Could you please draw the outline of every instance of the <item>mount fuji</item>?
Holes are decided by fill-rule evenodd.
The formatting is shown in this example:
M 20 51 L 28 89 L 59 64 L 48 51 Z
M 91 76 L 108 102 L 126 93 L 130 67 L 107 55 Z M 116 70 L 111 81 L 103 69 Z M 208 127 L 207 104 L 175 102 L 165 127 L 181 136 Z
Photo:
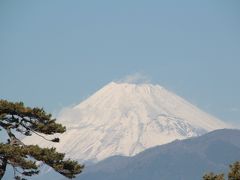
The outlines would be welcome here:
M 141 84 L 119 83 L 111 82 L 84 101 L 78 105 L 64 110 L 59 114 L 58 121 L 67 127 L 66 133 L 59 135 L 60 143 L 52 143 L 33 135 L 24 139 L 24 143 L 29 144 L 37 144 L 43 147 L 48 147 L 55 146 L 58 151 L 66 153 L 66 156 L 84 162 L 97 162 L 111 156 L 118 155 L 133 156 L 151 147 L 167 143 L 177 139 L 185 139 L 190 137 L 199 136 L 205 133 L 217 129 L 221 129 L 229 126 L 214 117 L 202 111 L 182 98 L 158 85 L 146 84 Z

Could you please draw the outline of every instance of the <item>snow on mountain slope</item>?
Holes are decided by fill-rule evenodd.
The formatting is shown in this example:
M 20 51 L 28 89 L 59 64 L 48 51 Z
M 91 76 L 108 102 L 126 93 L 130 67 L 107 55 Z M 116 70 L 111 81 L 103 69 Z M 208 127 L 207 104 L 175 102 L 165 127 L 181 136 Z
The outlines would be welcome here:
M 52 144 L 35 136 L 27 138 L 23 141 L 27 144 L 37 143 L 41 146 L 49 147 L 54 145 L 60 152 L 65 152 L 67 156 L 82 161 L 98 161 L 114 155 L 121 155 L 132 156 L 150 147 L 170 142 L 176 139 L 182 139 L 194 136 L 198 136 L 206 132 L 227 127 L 227 125 L 215 118 L 207 114 L 180 97 L 158 85 L 142 84 L 116 83 L 112 82 L 107 85 L 98 91 L 86 100 L 74 107 L 63 111 L 58 117 L 59 121 L 67 127 L 67 132 L 59 136 L 61 140 L 59 144 Z

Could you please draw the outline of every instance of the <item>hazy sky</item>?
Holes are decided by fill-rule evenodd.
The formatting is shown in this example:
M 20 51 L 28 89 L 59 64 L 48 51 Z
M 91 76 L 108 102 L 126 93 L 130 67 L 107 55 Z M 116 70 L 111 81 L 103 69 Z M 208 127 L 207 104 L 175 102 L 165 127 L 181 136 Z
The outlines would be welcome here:
M 15 101 L 21 101 L 30 106 L 40 106 L 55 114 L 63 107 L 78 103 L 106 84 L 137 73 L 147 77 L 153 83 L 163 86 L 188 100 L 202 109 L 224 120 L 240 124 L 240 41 L 240 1 L 219 0 L 183 1 L 176 0 L 156 1 L 147 0 L 117 1 L 78 1 L 58 0 L 24 1 L 0 0 L 0 98 Z

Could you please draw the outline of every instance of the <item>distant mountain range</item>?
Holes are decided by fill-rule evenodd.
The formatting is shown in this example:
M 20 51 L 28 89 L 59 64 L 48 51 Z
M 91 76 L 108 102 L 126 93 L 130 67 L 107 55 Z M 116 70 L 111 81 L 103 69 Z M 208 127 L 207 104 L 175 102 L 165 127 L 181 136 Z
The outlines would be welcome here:
M 210 171 L 217 172 L 227 172 L 229 164 L 230 164 L 240 159 L 240 130 L 223 129 L 214 131 L 199 137 L 192 138 L 184 140 L 178 140 L 171 143 L 154 147 L 146 150 L 132 157 L 118 156 L 114 156 L 101 161 L 95 165 L 87 167 L 86 168 L 83 174 L 79 175 L 78 180 L 200 180 L 205 173 Z
M 66 153 L 67 157 L 87 163 L 92 162 L 97 162 L 111 156 L 118 155 L 133 156 L 151 147 L 167 143 L 177 139 L 183 139 L 201 135 L 205 133 L 216 129 L 220 129 L 228 127 L 226 124 L 202 111 L 182 98 L 158 85 L 148 84 L 139 84 L 119 83 L 111 82 L 95 93 L 87 99 L 75 107 L 67 109 L 61 113 L 58 119 L 60 123 L 64 124 L 67 128 L 67 133 L 60 135 L 61 143 L 52 143 L 36 136 L 28 137 L 24 139 L 24 143 L 29 144 L 37 143 L 39 145 L 45 147 L 55 146 L 58 151 Z

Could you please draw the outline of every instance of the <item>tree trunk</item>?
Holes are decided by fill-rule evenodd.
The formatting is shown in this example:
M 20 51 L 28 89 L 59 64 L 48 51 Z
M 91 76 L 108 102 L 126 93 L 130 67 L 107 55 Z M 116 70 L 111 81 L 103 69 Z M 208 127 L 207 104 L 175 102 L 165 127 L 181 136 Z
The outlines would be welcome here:
M 2 179 L 5 173 L 7 165 L 7 160 L 8 159 L 4 158 L 2 160 L 1 158 L 0 171 L 0 180 Z

